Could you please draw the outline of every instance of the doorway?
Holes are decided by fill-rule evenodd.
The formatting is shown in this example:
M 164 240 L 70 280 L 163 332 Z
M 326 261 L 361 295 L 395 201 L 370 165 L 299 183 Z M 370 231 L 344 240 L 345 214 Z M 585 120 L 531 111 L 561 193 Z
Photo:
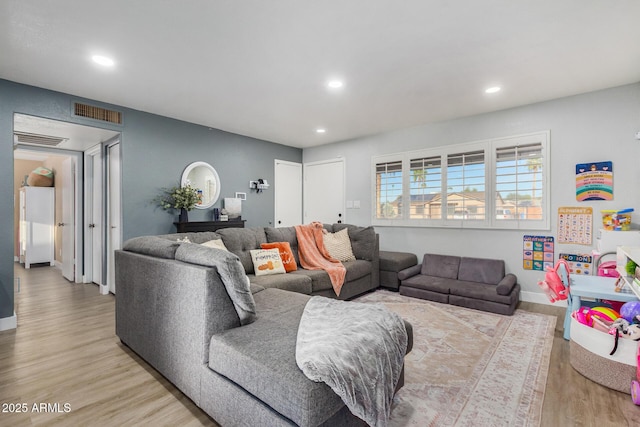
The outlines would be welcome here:
M 33 165 L 48 166 L 55 171 L 54 184 L 57 193 L 56 200 L 57 213 L 55 222 L 56 238 L 55 246 L 56 266 L 70 282 L 102 284 L 100 269 L 95 276 L 91 267 L 96 251 L 100 252 L 99 259 L 106 257 L 106 244 L 94 241 L 86 236 L 87 222 L 86 212 L 91 210 L 87 203 L 102 199 L 105 187 L 100 179 L 99 187 L 86 180 L 85 165 L 85 154 L 119 138 L 120 132 L 21 114 L 14 114 L 14 180 L 17 187 L 25 181 L 24 177 Z M 90 166 L 97 168 L 101 175 L 101 169 L 97 163 Z M 98 204 L 97 209 L 102 210 L 102 204 Z

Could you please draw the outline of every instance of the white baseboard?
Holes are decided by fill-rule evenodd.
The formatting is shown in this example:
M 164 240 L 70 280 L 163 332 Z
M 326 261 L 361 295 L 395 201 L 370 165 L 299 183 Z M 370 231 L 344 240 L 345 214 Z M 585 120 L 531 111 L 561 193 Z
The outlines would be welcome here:
M 17 328 L 17 317 L 15 313 L 15 311 L 13 315 L 13 316 L 2 318 L 0 318 L 0 331 L 15 329 Z
M 520 294 L 520 300 L 522 301 L 535 303 L 549 305 L 566 308 L 567 304 L 566 300 L 564 301 L 560 301 L 553 303 L 551 303 L 544 293 L 535 292 L 521 291 Z

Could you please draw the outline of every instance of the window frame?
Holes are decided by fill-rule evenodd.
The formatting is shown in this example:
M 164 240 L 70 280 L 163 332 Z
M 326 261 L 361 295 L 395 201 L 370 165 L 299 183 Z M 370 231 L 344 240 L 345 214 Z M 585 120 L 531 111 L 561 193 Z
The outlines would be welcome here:
M 549 156 L 550 130 L 532 133 L 496 138 L 485 140 L 375 156 L 372 157 L 372 226 L 394 226 L 487 229 L 550 230 L 550 169 L 551 161 Z M 447 218 L 447 208 L 441 210 L 441 219 L 411 218 L 411 162 L 419 159 L 440 157 L 441 181 L 441 206 L 450 206 L 446 191 L 448 182 L 447 175 L 448 164 L 447 160 L 449 155 L 473 153 L 480 150 L 484 151 L 484 197 L 485 215 L 484 219 Z M 541 176 L 542 192 L 541 203 L 542 219 L 497 219 L 496 214 L 498 207 L 496 200 L 498 195 L 497 184 L 497 153 L 500 148 L 524 146 L 537 143 L 541 144 Z M 378 218 L 376 209 L 378 196 L 376 186 L 377 164 L 401 162 L 402 184 L 401 203 L 403 208 L 401 216 L 394 218 Z

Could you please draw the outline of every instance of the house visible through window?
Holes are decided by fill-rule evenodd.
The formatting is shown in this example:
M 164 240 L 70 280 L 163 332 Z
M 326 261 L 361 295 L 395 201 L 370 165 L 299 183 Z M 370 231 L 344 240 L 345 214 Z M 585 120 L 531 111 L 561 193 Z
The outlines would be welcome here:
M 549 132 L 531 134 L 457 145 L 446 146 L 410 152 L 378 156 L 373 159 L 375 174 L 375 204 L 374 225 L 425 226 L 451 226 L 483 228 L 549 229 L 548 149 Z
M 402 216 L 402 206 L 401 201 L 403 180 L 402 182 L 402 162 L 390 162 L 386 163 L 380 163 L 376 165 L 376 218 L 397 218 Z

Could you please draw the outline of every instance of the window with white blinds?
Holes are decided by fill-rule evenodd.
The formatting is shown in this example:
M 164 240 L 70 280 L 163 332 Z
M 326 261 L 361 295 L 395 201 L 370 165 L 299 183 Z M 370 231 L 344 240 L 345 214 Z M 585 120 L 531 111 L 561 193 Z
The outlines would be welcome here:
M 476 220 L 484 220 L 486 211 L 485 192 L 485 182 L 486 176 L 485 171 L 484 150 L 451 154 L 447 155 L 447 219 L 453 219 Z
M 538 229 L 548 230 L 550 222 L 548 174 L 549 156 L 549 131 L 530 134 L 379 156 L 373 158 L 375 181 L 372 195 L 375 199 L 373 221 L 374 225 L 392 225 L 403 226 Z
M 442 161 L 440 156 L 410 159 L 410 211 L 409 215 L 411 219 L 440 219 L 442 215 L 441 205 L 434 198 L 438 197 L 441 191 L 442 185 Z
M 541 142 L 522 145 L 500 147 L 496 149 L 496 164 L 495 171 L 497 208 L 496 217 L 497 221 L 512 220 L 528 221 L 533 220 L 538 221 L 543 218 L 543 204 L 545 188 L 543 184 L 544 168 L 543 147 Z
M 375 210 L 376 208 L 375 218 L 382 218 L 389 219 L 400 218 L 402 215 L 402 190 L 403 186 L 402 161 L 393 161 L 376 164 L 376 197 Z

